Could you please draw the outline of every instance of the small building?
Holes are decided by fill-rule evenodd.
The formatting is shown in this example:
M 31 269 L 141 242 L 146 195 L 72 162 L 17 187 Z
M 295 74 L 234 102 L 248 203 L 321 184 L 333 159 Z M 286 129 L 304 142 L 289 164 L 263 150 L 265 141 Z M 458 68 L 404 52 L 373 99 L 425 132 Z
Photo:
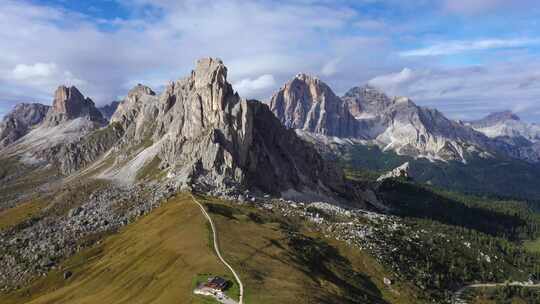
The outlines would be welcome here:
M 212 277 L 208 279 L 208 281 L 204 284 L 204 288 L 205 287 L 221 291 L 225 290 L 227 288 L 228 284 L 227 280 L 223 278 L 219 277 Z
M 210 296 L 223 297 L 223 292 L 228 286 L 228 282 L 226 279 L 219 277 L 210 277 L 206 282 L 200 283 L 194 291 L 195 294 Z

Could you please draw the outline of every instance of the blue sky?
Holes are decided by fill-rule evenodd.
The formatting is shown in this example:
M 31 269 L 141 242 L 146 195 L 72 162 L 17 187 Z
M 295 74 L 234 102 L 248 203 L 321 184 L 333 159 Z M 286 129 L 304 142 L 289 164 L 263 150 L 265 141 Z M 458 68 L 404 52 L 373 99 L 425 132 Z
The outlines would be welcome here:
M 135 84 L 144 83 L 158 90 L 169 81 L 183 77 L 188 74 L 197 58 L 210 56 L 222 58 L 229 68 L 229 79 L 242 96 L 267 100 L 274 91 L 299 72 L 315 74 L 325 81 L 340 95 L 352 87 L 368 83 L 384 90 L 391 95 L 407 95 L 419 104 L 437 108 L 454 119 L 473 119 L 494 111 L 511 109 L 529 121 L 540 121 L 540 4 L 532 0 L 419 0 L 413 1 L 391 0 L 220 0 L 212 1 L 190 0 L 106 0 L 90 1 L 58 0 L 2 0 L 0 6 L 0 116 L 18 102 L 37 102 L 50 103 L 55 87 L 61 84 L 77 85 L 84 94 L 103 104 L 122 97 Z

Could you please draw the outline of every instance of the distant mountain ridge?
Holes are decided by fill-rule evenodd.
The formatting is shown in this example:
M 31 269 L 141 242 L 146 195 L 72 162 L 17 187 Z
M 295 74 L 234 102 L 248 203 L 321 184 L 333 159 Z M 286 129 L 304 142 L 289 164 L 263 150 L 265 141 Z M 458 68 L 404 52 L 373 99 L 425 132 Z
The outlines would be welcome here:
M 36 118 L 31 128 L 27 128 L 27 132 L 1 149 L 0 154 L 4 157 L 16 157 L 23 163 L 27 165 L 48 164 L 57 164 L 66 162 L 65 156 L 62 152 L 65 147 L 79 140 L 94 131 L 104 126 L 108 123 L 106 119 L 100 113 L 91 99 L 83 96 L 81 92 L 75 87 L 59 86 L 55 92 L 52 106 L 47 106 L 35 104 L 31 107 L 22 108 L 26 114 L 34 112 L 34 108 L 43 109 Z
M 102 116 L 108 120 L 110 120 L 112 116 L 115 112 L 117 108 L 120 103 L 120 101 L 113 101 L 109 104 L 107 104 L 97 108 L 101 112 Z
M 483 133 L 492 138 L 503 137 L 522 137 L 530 141 L 535 142 L 540 141 L 540 125 L 532 124 L 522 121 L 518 115 L 510 111 L 504 111 L 490 114 L 484 118 L 479 120 L 467 122 L 471 127 Z
M 14 142 L 28 133 L 35 126 L 41 123 L 49 110 L 50 106 L 43 105 L 38 103 L 22 103 L 15 106 L 14 109 L 4 116 L 0 124 L 0 149 Z
M 270 102 L 271 109 L 285 126 L 316 134 L 360 141 L 366 144 L 375 144 L 385 151 L 391 150 L 403 155 L 445 161 L 454 160 L 465 162 L 473 157 L 505 157 L 535 162 L 539 160 L 540 151 L 529 148 L 524 148 L 520 142 L 504 140 L 492 137 L 473 126 L 449 119 L 437 110 L 419 106 L 407 97 L 389 97 L 381 91 L 371 86 L 354 87 L 340 98 L 333 93 L 330 87 L 320 80 L 304 74 L 300 74 L 275 93 Z M 516 117 L 506 112 L 488 118 L 482 124 L 503 119 L 517 121 Z M 347 132 L 340 132 L 326 126 L 347 126 Z M 315 95 L 311 92 L 323 92 Z

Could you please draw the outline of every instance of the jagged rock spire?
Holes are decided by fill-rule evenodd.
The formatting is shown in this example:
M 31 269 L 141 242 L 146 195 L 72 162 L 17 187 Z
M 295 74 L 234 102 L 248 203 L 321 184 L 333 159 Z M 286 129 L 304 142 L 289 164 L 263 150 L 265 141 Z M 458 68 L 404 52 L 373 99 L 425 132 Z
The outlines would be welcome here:
M 85 98 L 79 90 L 75 86 L 67 87 L 62 85 L 57 88 L 53 102 L 53 104 L 48 113 L 44 123 L 48 126 L 54 126 L 66 121 L 72 120 L 81 117 L 85 117 L 92 121 L 102 124 L 107 123 L 100 112 L 95 106 L 94 102 L 89 98 Z

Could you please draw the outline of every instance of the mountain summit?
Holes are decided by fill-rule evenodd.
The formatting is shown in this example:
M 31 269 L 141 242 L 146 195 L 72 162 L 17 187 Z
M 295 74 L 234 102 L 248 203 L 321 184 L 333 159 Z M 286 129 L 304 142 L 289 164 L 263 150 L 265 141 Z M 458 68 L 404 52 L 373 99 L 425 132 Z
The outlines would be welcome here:
M 0 148 L 6 147 L 25 135 L 34 127 L 42 122 L 50 108 L 49 106 L 44 105 L 37 103 L 22 103 L 15 106 L 14 109 L 5 116 L 0 123 Z
M 60 123 L 82 117 L 88 118 L 88 120 L 100 123 L 106 123 L 106 121 L 99 110 L 95 106 L 94 102 L 89 98 L 85 98 L 77 88 L 73 86 L 69 87 L 61 86 L 55 91 L 55 95 L 52 106 L 47 115 L 44 124 L 49 127 L 53 127 L 59 125 Z
M 306 199 L 317 199 L 333 197 L 336 192 L 343 193 L 345 184 L 341 173 L 327 164 L 311 146 L 298 137 L 294 131 L 285 128 L 264 103 L 241 98 L 227 81 L 227 69 L 220 59 L 206 58 L 198 61 L 196 67 L 188 77 L 169 83 L 161 94 L 157 95 L 148 87 L 139 84 L 131 90 L 113 115 L 109 126 L 62 150 L 63 158 L 69 160 L 63 167 L 69 172 L 92 164 L 88 170 L 100 168 L 97 176 L 125 183 L 133 183 L 153 169 L 166 173 L 167 183 L 176 188 L 193 187 L 224 193 L 245 189 L 291 197 L 302 197 Z M 95 142 L 101 143 L 97 148 Z
M 500 111 L 502 112 L 498 112 L 492 113 L 485 117 L 481 119 L 474 121 L 471 122 L 471 125 L 476 128 L 480 128 L 489 127 L 499 123 L 502 123 L 508 121 L 521 121 L 520 117 L 511 111 Z
M 271 98 L 270 107 L 272 111 L 286 127 L 330 136 L 343 137 L 360 137 L 358 123 L 350 113 L 340 98 L 335 95 L 331 88 L 319 79 L 305 74 L 298 74 L 294 79 L 290 81 Z

